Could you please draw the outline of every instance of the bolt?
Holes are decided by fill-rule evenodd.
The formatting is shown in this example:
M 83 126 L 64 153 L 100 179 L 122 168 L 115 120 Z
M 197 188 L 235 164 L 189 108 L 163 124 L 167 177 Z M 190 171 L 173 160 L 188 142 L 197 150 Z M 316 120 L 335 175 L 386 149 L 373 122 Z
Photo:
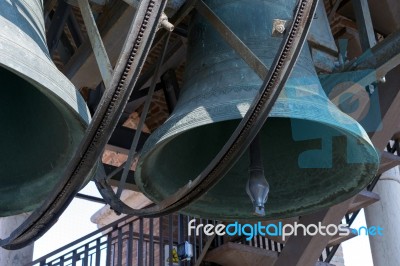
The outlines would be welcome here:
M 282 33 L 286 30 L 285 29 L 284 25 L 280 24 L 278 25 L 276 25 L 275 30 L 280 33 Z
M 164 13 L 163 13 L 160 19 L 160 27 L 162 27 L 167 30 L 172 32 L 174 29 L 174 25 L 168 21 L 168 18 L 166 14 Z
M 273 23 L 273 27 L 272 36 L 275 37 L 279 37 L 283 35 L 286 29 L 286 25 L 287 21 L 286 20 L 274 19 Z

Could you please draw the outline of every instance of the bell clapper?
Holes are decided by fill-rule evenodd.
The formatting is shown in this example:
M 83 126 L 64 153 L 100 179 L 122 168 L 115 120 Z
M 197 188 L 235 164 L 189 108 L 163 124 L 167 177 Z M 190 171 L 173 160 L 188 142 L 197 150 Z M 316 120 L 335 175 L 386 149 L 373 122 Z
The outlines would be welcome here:
M 269 191 L 269 185 L 265 177 L 261 154 L 259 139 L 258 134 L 254 139 L 250 146 L 249 152 L 250 158 L 249 174 L 249 178 L 246 187 L 246 191 L 253 203 L 254 209 L 255 209 L 254 213 L 259 216 L 265 216 L 265 208 L 264 206 L 267 200 Z

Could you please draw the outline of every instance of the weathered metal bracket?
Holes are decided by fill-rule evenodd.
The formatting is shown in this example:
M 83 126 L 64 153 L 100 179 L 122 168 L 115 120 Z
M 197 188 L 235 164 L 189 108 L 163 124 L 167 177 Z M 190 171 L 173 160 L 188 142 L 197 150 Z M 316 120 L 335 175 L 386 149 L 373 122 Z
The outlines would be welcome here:
M 112 80 L 113 70 L 110 61 L 103 43 L 98 29 L 91 10 L 88 0 L 77 0 L 81 11 L 85 26 L 86 26 L 90 42 L 92 46 L 97 63 L 106 88 L 110 87 L 111 78 Z
M 370 48 L 376 45 L 376 40 L 370 12 L 367 0 L 352 0 L 352 2 L 355 14 L 360 37 L 361 46 L 363 51 L 365 51 Z

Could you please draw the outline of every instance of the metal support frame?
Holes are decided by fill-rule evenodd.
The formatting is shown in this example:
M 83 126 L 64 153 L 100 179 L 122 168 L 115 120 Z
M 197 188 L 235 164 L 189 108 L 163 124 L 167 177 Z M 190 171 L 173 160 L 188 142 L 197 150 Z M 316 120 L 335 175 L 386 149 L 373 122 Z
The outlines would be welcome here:
M 161 79 L 163 84 L 163 89 L 165 98 L 169 112 L 170 114 L 173 111 L 176 105 L 179 94 L 180 88 L 179 90 L 179 85 L 177 80 L 175 70 L 171 69 L 170 69 L 162 75 Z
M 145 120 L 149 111 L 151 102 L 159 76 L 159 71 L 164 60 L 165 54 L 167 50 L 170 37 L 171 34 L 168 34 L 165 41 L 164 47 L 162 51 L 162 54 L 159 58 L 159 60 L 152 83 L 150 87 L 148 95 L 144 106 L 142 112 L 137 129 L 130 147 L 126 164 L 123 170 L 122 176 L 116 192 L 116 197 L 120 197 L 125 186 L 125 185 L 129 170 L 131 168 L 134 158 L 137 153 L 137 148 L 139 141 L 140 136 L 144 125 Z
M 133 129 L 122 126 L 117 126 L 113 132 L 109 140 L 107 145 L 107 149 L 127 154 L 127 151 L 129 151 L 131 147 L 131 143 L 132 143 L 138 131 Z M 149 136 L 149 134 L 144 132 L 140 131 L 138 139 L 137 138 L 136 150 L 140 151 Z M 110 145 L 112 146 L 114 147 L 110 147 Z
M 106 204 L 107 203 L 103 200 L 105 199 L 95 197 L 93 196 L 80 193 L 78 193 L 74 196 L 77 198 L 93 202 L 102 204 Z
M 66 3 L 66 2 L 62 0 L 58 0 L 58 5 L 53 16 L 49 29 L 48 29 L 46 38 L 50 56 L 54 56 L 53 55 L 58 45 L 58 43 L 63 32 L 64 28 L 64 26 L 71 12 L 71 6 Z M 53 4 L 55 4 L 52 0 L 49 4 L 55 5 Z
M 88 0 L 78 0 L 78 2 L 82 15 L 88 34 L 94 53 L 98 66 L 106 88 L 110 87 L 111 78 L 112 80 L 113 70 L 111 64 L 106 51 L 103 43 L 98 29 L 91 10 Z
M 367 0 L 352 0 L 353 7 L 359 32 L 361 47 L 363 51 L 365 51 L 372 47 L 376 45 L 376 40 L 370 12 Z

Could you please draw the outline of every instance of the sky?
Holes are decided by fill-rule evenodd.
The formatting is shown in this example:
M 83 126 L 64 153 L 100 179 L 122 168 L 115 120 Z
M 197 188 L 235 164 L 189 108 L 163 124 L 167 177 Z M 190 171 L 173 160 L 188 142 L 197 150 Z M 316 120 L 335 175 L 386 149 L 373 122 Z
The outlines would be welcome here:
M 71 242 L 96 230 L 97 230 L 97 225 L 91 222 L 90 217 L 99 209 L 105 205 L 77 198 L 75 198 L 61 216 L 58 221 L 45 235 L 35 242 L 33 258 L 34 260 L 43 256 Z M 89 182 L 87 186 L 80 191 L 80 193 L 101 197 L 97 190 L 97 189 L 93 182 Z
M 34 260 L 51 252 L 85 235 L 97 230 L 97 226 L 90 221 L 90 217 L 98 210 L 105 205 L 84 200 L 75 198 L 60 218 L 58 222 L 41 238 L 35 242 L 34 251 Z M 368 236 L 361 235 L 359 236 L 347 241 L 342 244 L 346 266 L 373 266 L 373 265 Z M 93 182 L 90 182 L 80 193 L 91 195 L 101 197 L 100 196 Z M 358 228 L 362 226 L 366 226 L 364 215 L 364 211 L 361 211 L 351 228 Z

